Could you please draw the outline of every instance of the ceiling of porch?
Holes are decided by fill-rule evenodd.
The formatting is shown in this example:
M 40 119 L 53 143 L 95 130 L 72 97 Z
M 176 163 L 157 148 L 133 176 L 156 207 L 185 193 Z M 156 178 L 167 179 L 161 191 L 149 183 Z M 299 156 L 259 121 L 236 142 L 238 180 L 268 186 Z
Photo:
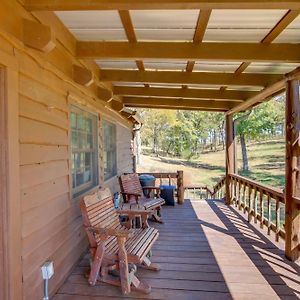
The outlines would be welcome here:
M 128 1 L 132 4 L 120 6 L 121 10 L 117 10 L 117 3 L 106 1 L 90 1 L 86 4 L 79 4 L 75 1 L 42 1 L 28 0 L 28 9 L 53 10 L 78 41 L 77 50 L 78 57 L 95 60 L 100 69 L 101 80 L 112 82 L 114 87 L 114 94 L 122 97 L 124 105 L 128 107 L 184 108 L 220 111 L 227 111 L 256 94 L 267 86 L 281 79 L 283 75 L 297 68 L 300 64 L 300 3 L 292 0 L 284 6 L 283 2 L 265 1 L 263 5 L 253 1 L 243 1 L 255 4 L 243 7 L 239 2 L 217 1 L 223 5 L 192 6 L 193 9 L 172 9 L 181 1 L 161 1 L 161 7 L 157 4 L 134 5 L 140 1 Z M 168 3 L 171 9 L 165 9 Z

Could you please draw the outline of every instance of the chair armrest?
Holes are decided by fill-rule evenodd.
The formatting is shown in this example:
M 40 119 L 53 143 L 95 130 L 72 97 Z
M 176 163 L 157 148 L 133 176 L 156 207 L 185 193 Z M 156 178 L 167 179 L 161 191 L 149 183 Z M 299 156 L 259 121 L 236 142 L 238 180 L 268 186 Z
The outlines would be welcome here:
M 121 229 L 106 228 L 94 227 L 88 227 L 87 229 L 91 232 L 95 234 L 98 234 L 106 236 L 113 236 L 127 238 L 131 235 L 130 231 Z
M 123 195 L 125 203 L 126 202 L 130 202 L 128 201 L 132 198 L 134 198 L 137 204 L 138 204 L 139 199 L 141 196 L 141 194 L 135 193 L 131 193 L 121 192 L 122 196 Z
M 121 192 L 123 195 L 126 195 L 139 197 L 142 195 L 138 193 Z
M 121 210 L 117 210 L 118 213 L 124 215 L 139 216 L 139 215 L 143 216 L 145 215 L 147 216 L 153 214 L 153 212 L 149 210 L 125 210 L 119 209 Z

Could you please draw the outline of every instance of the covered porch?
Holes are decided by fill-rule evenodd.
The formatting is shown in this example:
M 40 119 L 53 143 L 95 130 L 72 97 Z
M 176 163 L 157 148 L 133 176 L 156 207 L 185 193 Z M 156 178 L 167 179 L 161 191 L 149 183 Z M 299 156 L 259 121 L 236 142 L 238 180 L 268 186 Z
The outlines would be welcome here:
M 159 1 L 109 0 L 1 0 L 0 5 L 0 154 L 1 159 L 0 228 L 0 273 L 0 298 L 5 300 L 40 299 L 44 294 L 41 266 L 50 260 L 56 269 L 48 287 L 55 300 L 120 299 L 296 299 L 300 297 L 299 266 L 300 240 L 300 104 L 299 96 L 300 65 L 300 0 L 280 1 L 239 1 L 235 0 L 197 1 L 163 0 Z M 226 123 L 226 142 L 225 175 L 214 187 L 185 185 L 183 172 L 164 174 L 169 180 L 176 179 L 178 203 L 174 208 L 163 207 L 165 225 L 150 224 L 159 230 L 160 236 L 153 249 L 153 261 L 160 263 L 162 269 L 158 274 L 139 269 L 140 277 L 146 279 L 153 288 L 149 295 L 133 293 L 123 296 L 120 289 L 100 283 L 89 287 L 85 274 L 88 269 L 87 243 L 78 203 L 86 195 L 105 187 L 119 193 L 118 175 L 136 171 L 136 154 L 134 150 L 136 134 L 142 122 L 134 108 L 149 108 L 222 112 Z M 234 120 L 236 116 L 281 93 L 286 94 L 286 166 L 284 190 L 269 187 L 238 175 L 236 160 Z
M 288 261 L 284 255 L 284 243 L 274 243 L 274 237 L 270 237 L 255 224 L 250 224 L 242 213 L 234 206 L 226 206 L 222 200 L 201 200 L 185 200 L 184 204 L 173 207 L 165 207 L 163 216 L 166 224 L 156 226 L 159 230 L 160 236 L 158 241 L 153 248 L 153 254 L 152 261 L 160 264 L 162 269 L 158 273 L 145 270 L 138 270 L 139 278 L 144 279 L 153 287 L 149 296 L 134 292 L 124 297 L 120 290 L 114 287 L 100 283 L 94 287 L 90 287 L 85 277 L 89 264 L 88 255 L 86 255 L 75 268 L 58 291 L 54 298 L 55 300 L 118 299 L 168 299 L 172 300 L 201 299 L 296 299 L 300 296 L 299 265 Z

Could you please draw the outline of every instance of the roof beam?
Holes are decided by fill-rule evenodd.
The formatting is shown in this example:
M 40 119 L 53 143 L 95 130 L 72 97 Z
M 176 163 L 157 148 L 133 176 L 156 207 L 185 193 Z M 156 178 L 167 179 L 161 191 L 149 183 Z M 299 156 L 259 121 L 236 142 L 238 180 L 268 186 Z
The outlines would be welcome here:
M 145 83 L 149 83 L 183 84 L 189 84 L 220 85 L 230 85 L 253 86 L 263 87 L 273 83 L 281 79 L 283 75 L 265 74 L 242 74 L 238 76 L 232 73 L 221 73 L 199 72 L 185 73 L 187 72 L 165 71 L 142 71 L 120 70 L 101 70 L 100 75 L 100 81 L 124 82 Z
M 167 88 L 156 88 L 150 87 L 146 88 L 140 87 L 133 87 L 115 86 L 113 92 L 115 95 L 130 96 L 153 97 L 181 98 L 192 99 L 213 99 L 226 100 L 231 101 L 240 102 L 254 96 L 258 92 L 249 91 L 227 90 L 223 91 L 217 90 L 203 89 Z
M 283 0 L 266 0 L 262 1 L 256 0 L 215 0 L 211 1 L 205 0 L 158 0 L 154 1 L 144 0 L 91 0 L 87 1 L 77 0 L 25 0 L 25 8 L 32 11 L 35 10 L 53 11 L 90 10 L 113 10 L 150 9 L 300 9 L 300 2 L 297 0 L 291 0 L 287 1 Z
M 262 44 L 269 44 L 275 40 L 284 30 L 290 23 L 294 21 L 296 17 L 300 14 L 300 10 L 289 10 L 279 21 L 270 31 L 261 41 Z M 243 62 L 236 71 L 235 73 L 237 74 L 241 74 L 251 63 L 252 62 Z
M 300 67 L 299 67 L 287 74 L 280 80 L 262 90 L 262 91 L 240 104 L 228 111 L 227 114 L 233 114 L 247 110 L 261 102 L 265 101 L 269 98 L 276 94 L 285 89 L 287 80 L 291 80 L 296 79 L 300 80 Z
M 136 43 L 120 42 L 77 42 L 77 57 L 88 59 L 133 59 L 137 60 L 144 59 L 168 59 L 191 60 L 213 60 L 255 62 L 286 62 L 295 63 L 300 62 L 300 44 L 272 44 L 268 45 L 264 44 L 244 43 L 198 43 L 198 44 L 183 42 L 140 42 Z
M 146 98 L 140 97 L 142 98 L 132 97 L 124 97 L 123 100 L 124 105 L 128 107 L 156 108 L 191 109 L 195 109 L 199 110 L 202 109 L 218 111 L 227 111 L 237 105 L 236 103 L 224 101 L 206 100 L 202 100 L 180 99 L 156 98 Z

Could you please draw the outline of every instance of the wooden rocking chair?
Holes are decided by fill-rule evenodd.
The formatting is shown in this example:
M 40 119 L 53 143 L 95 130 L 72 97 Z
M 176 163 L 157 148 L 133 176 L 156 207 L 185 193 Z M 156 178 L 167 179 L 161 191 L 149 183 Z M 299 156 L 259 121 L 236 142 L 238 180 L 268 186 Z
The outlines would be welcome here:
M 114 206 L 112 197 L 109 189 L 102 189 L 95 193 L 84 197 L 81 201 L 80 206 L 83 218 L 84 226 L 90 243 L 91 267 L 88 280 L 91 285 L 95 285 L 97 280 L 117 286 L 121 286 L 123 294 L 129 294 L 131 289 L 142 292 L 147 293 L 151 292 L 151 287 L 146 283 L 139 280 L 135 275 L 136 269 L 136 265 L 145 268 L 156 271 L 160 269 L 159 265 L 151 263 L 148 257 L 151 250 L 152 246 L 159 236 L 158 230 L 148 226 L 147 221 L 147 216 L 150 211 L 117 211 Z M 128 229 L 120 223 L 119 217 L 119 213 L 123 215 L 142 215 L 143 225 L 141 229 Z
M 161 223 L 163 223 L 161 216 L 161 205 L 165 204 L 165 200 L 160 197 L 160 188 L 154 186 L 142 187 L 139 180 L 138 174 L 134 173 L 123 175 L 119 176 L 119 181 L 121 190 L 125 203 L 135 203 L 142 207 L 146 210 L 151 210 L 154 221 Z M 158 197 L 151 197 L 151 191 L 155 191 L 157 196 Z M 143 191 L 147 191 L 147 196 L 144 195 Z

